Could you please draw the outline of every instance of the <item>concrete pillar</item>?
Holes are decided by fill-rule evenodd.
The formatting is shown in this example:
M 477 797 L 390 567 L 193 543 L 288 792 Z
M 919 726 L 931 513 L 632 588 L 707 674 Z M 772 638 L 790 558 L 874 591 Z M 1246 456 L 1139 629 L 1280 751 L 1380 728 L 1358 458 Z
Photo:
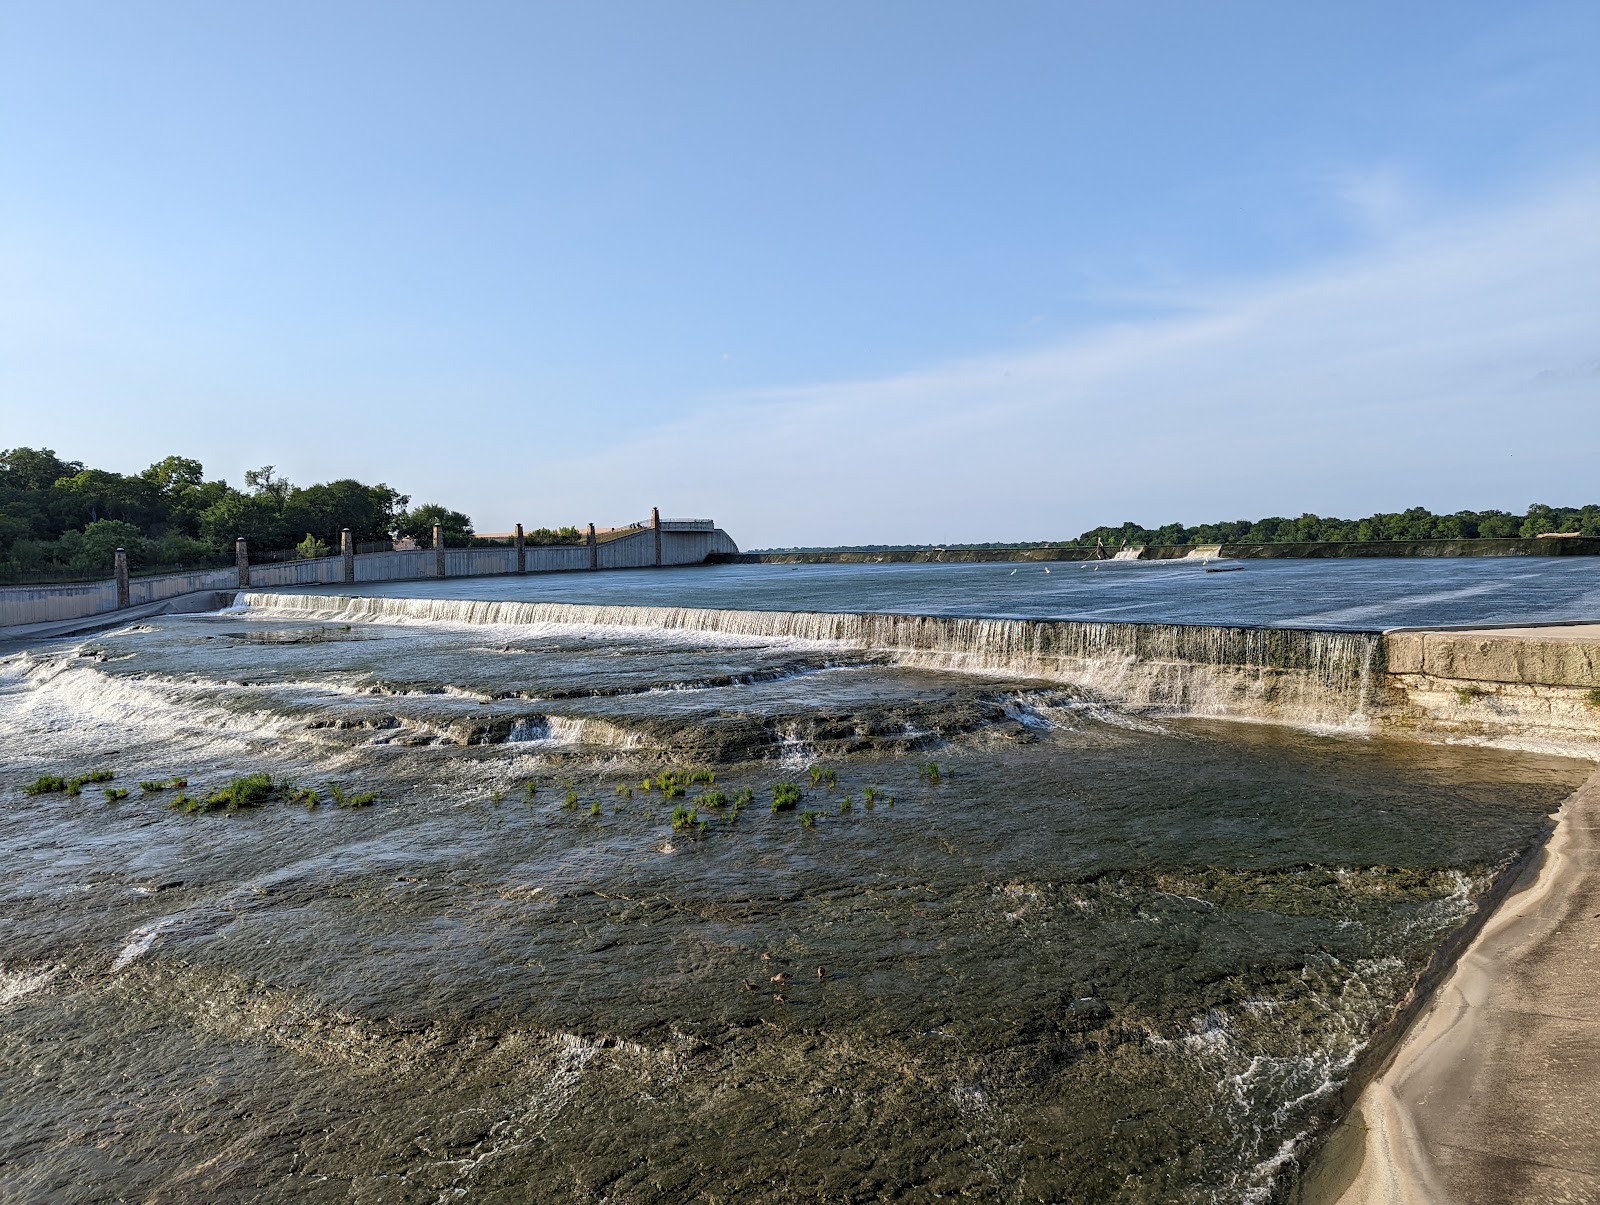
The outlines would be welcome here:
M 247 542 L 243 536 L 236 538 L 236 562 L 238 573 L 238 584 L 241 589 L 247 589 L 250 585 L 250 575 Z
M 591 522 L 587 526 L 586 541 L 589 551 L 589 570 L 598 570 L 598 548 L 595 524 Z
M 515 570 L 517 574 L 526 574 L 526 549 L 524 529 L 522 523 L 516 523 L 514 537 L 515 551 Z
M 356 579 L 355 574 L 355 546 L 351 529 L 343 528 L 341 534 L 341 551 L 343 559 L 343 582 L 348 583 L 354 583 Z
M 446 576 L 445 546 L 442 526 L 436 523 L 433 527 L 433 542 L 435 554 L 435 576 L 441 578 Z
M 660 567 L 663 563 L 661 525 L 660 521 L 659 508 L 653 506 L 651 514 L 651 526 L 654 532 L 654 565 Z
M 128 558 L 125 549 L 120 547 L 115 550 L 114 565 L 114 571 L 116 583 L 117 609 L 125 609 L 129 607 L 131 602 L 129 578 Z

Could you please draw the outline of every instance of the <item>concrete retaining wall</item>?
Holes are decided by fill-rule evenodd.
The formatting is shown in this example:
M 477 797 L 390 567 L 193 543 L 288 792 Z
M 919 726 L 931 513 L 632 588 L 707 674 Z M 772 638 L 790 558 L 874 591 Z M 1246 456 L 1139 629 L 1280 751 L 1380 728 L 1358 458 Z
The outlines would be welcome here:
M 0 587 L 0 628 L 76 619 L 118 610 L 115 580 L 83 584 Z M 135 607 L 199 591 L 239 589 L 241 583 L 236 568 L 227 568 L 132 579 L 128 606 Z M 339 584 L 345 582 L 343 557 L 334 557 L 250 565 L 250 589 Z M 353 557 L 356 583 L 425 579 L 436 576 L 436 554 L 432 549 L 363 554 Z M 738 555 L 735 543 L 720 528 L 681 530 L 664 525 L 660 533 L 662 566 L 700 564 L 713 554 Z M 594 552 L 597 569 L 650 568 L 656 563 L 656 531 L 645 528 L 596 545 Z M 445 576 L 466 577 L 516 573 L 515 548 L 487 548 L 445 549 Z M 527 546 L 526 571 L 530 573 L 590 570 L 591 548 L 585 545 Z
M 1600 705 L 1592 693 L 1600 689 L 1600 624 L 1556 627 L 1389 632 L 1385 638 L 1386 671 L 1380 712 L 1384 727 L 1428 736 L 1539 748 L 1600 750 Z

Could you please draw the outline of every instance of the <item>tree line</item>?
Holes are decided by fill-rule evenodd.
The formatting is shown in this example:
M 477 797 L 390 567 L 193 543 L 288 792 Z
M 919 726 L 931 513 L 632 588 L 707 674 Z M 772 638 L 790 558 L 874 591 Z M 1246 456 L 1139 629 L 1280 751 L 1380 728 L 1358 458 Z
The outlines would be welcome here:
M 349 528 L 358 544 L 408 537 L 430 547 L 434 524 L 442 525 L 445 544 L 468 545 L 474 532 L 468 515 L 435 503 L 409 508 L 410 498 L 384 483 L 370 486 L 349 478 L 301 487 L 278 475 L 272 465 L 246 472 L 242 490 L 219 479 L 207 480 L 200 461 L 172 455 L 133 475 L 88 468 L 81 462 L 61 459 L 53 450 L 22 447 L 0 451 L 0 580 L 21 580 L 110 574 L 116 547 L 126 548 L 132 566 L 148 570 L 204 567 L 230 563 L 235 539 L 243 535 L 254 552 L 299 550 L 301 555 L 321 555 L 338 546 L 342 529 Z
M 1226 521 L 1190 527 L 1174 523 L 1151 529 L 1133 522 L 1091 529 L 1072 542 L 1078 546 L 1135 544 L 1164 545 L 1244 543 L 1409 541 L 1491 538 L 1531 538 L 1550 533 L 1567 533 L 1600 538 L 1600 504 L 1572 508 L 1533 504 L 1523 515 L 1499 510 L 1470 511 L 1436 514 L 1421 506 L 1400 512 L 1382 512 L 1358 519 L 1326 517 L 1308 513 L 1295 518 L 1271 517 L 1262 519 Z
M 1124 544 L 1166 546 L 1260 543 L 1454 540 L 1484 538 L 1532 538 L 1552 533 L 1600 538 L 1600 504 L 1559 508 L 1536 503 L 1520 514 L 1500 510 L 1462 511 L 1439 515 L 1419 506 L 1400 512 L 1382 512 L 1356 520 L 1305 514 L 1296 518 L 1272 517 L 1255 520 L 1236 520 L 1189 526 L 1174 522 L 1153 529 L 1131 521 L 1115 526 L 1099 526 L 1068 540 L 1005 543 L 998 542 L 933 545 L 864 545 L 834 548 L 798 547 L 764 549 L 769 552 L 829 551 L 968 550 L 1002 547 L 1120 547 Z

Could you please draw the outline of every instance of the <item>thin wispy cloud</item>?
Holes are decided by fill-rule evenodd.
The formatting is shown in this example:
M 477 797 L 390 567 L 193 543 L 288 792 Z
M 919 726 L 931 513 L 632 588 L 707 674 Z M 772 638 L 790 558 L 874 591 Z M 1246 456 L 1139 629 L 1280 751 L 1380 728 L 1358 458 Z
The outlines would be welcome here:
M 1502 209 L 1393 230 L 1362 252 L 1286 278 L 1186 290 L 1182 317 L 1114 324 L 1030 351 L 955 361 L 879 378 L 835 381 L 709 398 L 685 417 L 558 468 L 551 484 L 568 497 L 590 494 L 593 482 L 665 464 L 682 465 L 678 505 L 740 516 L 747 543 L 1059 537 L 1099 522 L 1198 520 L 1310 509 L 1326 513 L 1408 505 L 1523 505 L 1550 492 L 1551 482 L 1588 480 L 1600 380 L 1582 369 L 1600 354 L 1600 175 L 1586 174 Z M 1370 204 L 1390 217 L 1397 212 L 1376 185 Z

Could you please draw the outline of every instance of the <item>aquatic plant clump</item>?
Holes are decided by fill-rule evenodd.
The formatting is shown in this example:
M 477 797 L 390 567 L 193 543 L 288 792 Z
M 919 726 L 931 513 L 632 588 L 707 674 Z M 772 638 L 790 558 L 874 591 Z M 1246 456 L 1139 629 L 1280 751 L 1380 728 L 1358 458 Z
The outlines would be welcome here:
M 771 809 L 773 813 L 796 808 L 802 800 L 802 790 L 797 784 L 790 782 L 778 782 L 772 789 L 772 800 Z
M 25 794 L 34 796 L 51 793 L 58 793 L 66 790 L 67 782 L 62 776 L 43 775 L 27 786 L 23 788 Z
M 269 801 L 273 794 L 273 780 L 268 773 L 257 773 L 237 778 L 221 790 L 207 797 L 202 810 L 235 812 L 247 808 L 257 807 Z

